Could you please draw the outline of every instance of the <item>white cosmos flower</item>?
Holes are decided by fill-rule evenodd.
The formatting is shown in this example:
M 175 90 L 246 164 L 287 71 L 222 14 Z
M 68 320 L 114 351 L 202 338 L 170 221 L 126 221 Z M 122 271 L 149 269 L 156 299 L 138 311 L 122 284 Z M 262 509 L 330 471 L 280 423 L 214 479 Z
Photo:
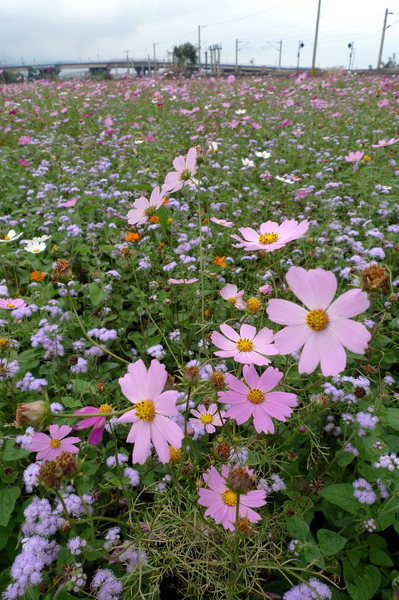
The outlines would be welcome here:
M 261 151 L 263 152 L 255 152 L 255 155 L 258 157 L 266 159 L 270 157 L 271 155 L 271 153 L 266 151 Z
M 213 153 L 219 152 L 218 151 L 218 144 L 216 142 L 212 141 L 210 141 L 208 147 L 209 151 Z
M 235 111 L 235 114 L 238 115 L 242 115 L 246 113 L 247 112 L 246 109 L 239 109 Z
M 35 238 L 32 240 L 26 240 L 24 241 L 25 245 L 25 251 L 32 253 L 39 253 L 45 250 L 46 246 L 45 242 L 41 241 L 39 241 L 39 238 Z
M 275 176 L 275 179 L 284 183 L 293 184 L 294 184 L 294 181 L 290 179 L 278 176 Z
M 22 232 L 18 234 L 13 230 L 9 230 L 9 232 L 5 235 L 3 239 L 0 239 L 1 244 L 2 243 L 6 242 L 10 242 L 18 239 L 22 234 Z
M 241 159 L 243 166 L 248 167 L 255 167 L 255 165 L 253 161 L 247 158 L 243 159 L 243 158 Z

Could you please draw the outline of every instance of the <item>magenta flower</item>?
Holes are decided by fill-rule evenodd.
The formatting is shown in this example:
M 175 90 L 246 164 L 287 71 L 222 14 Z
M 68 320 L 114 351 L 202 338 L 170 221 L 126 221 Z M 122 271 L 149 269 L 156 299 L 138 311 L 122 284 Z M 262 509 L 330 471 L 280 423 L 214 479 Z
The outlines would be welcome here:
M 194 283 L 198 281 L 198 278 L 186 279 L 179 279 L 169 278 L 168 281 L 169 284 L 176 285 L 188 285 Z
M 168 417 L 177 415 L 178 411 L 176 406 L 177 392 L 172 390 L 163 391 L 167 378 L 166 367 L 157 360 L 152 360 L 148 372 L 144 363 L 141 359 L 128 366 L 128 373 L 118 381 L 126 398 L 134 404 L 134 408 L 121 416 L 118 421 L 122 423 L 133 423 L 127 438 L 127 442 L 134 443 L 133 456 L 133 463 L 144 464 L 150 452 L 152 442 L 161 462 L 165 464 L 170 461 L 170 453 L 168 443 L 175 448 L 180 448 L 183 440 L 184 434 L 180 427 Z
M 307 308 L 306 309 L 286 300 L 276 299 L 269 300 L 267 311 L 270 321 L 288 326 L 275 334 L 275 342 L 280 354 L 288 354 L 303 348 L 298 367 L 299 372 L 310 374 L 321 364 L 321 370 L 324 376 L 336 376 L 346 368 L 346 357 L 344 348 L 363 355 L 372 336 L 361 323 L 356 322 L 350 319 L 366 310 L 370 304 L 366 293 L 356 289 L 349 290 L 332 302 L 337 288 L 337 281 L 334 273 L 318 268 L 307 271 L 300 267 L 290 267 L 286 277 L 289 287 Z
M 230 465 L 223 465 L 221 475 L 213 465 L 203 476 L 204 481 L 212 489 L 199 488 L 199 504 L 206 507 L 205 516 L 210 516 L 214 519 L 216 523 L 221 523 L 225 529 L 234 531 L 235 527 L 237 502 L 239 502 L 239 518 L 246 518 L 251 522 L 255 522 L 261 519 L 260 515 L 251 508 L 260 507 L 265 504 L 266 491 L 262 490 L 255 490 L 239 494 L 228 488 L 226 480 L 231 469 Z M 253 470 L 246 468 L 247 474 L 253 476 Z
M 21 145 L 26 145 L 31 143 L 32 142 L 32 138 L 29 136 L 21 136 L 18 140 L 18 144 Z
M 107 420 L 107 416 L 93 416 L 79 421 L 74 427 L 75 430 L 81 430 L 93 426 L 93 427 L 88 440 L 90 444 L 95 445 L 101 442 L 102 437 Z M 74 412 L 77 415 L 101 413 L 104 415 L 112 411 L 112 407 L 108 404 L 103 404 L 98 408 L 91 406 L 87 406 Z
M 241 310 L 245 310 L 246 306 L 245 302 L 242 298 L 245 292 L 244 290 L 238 291 L 237 286 L 232 284 L 227 284 L 220 290 L 220 294 L 222 298 L 226 300 L 237 308 Z
M 271 417 L 284 422 L 287 417 L 291 416 L 293 407 L 297 406 L 297 398 L 295 394 L 276 391 L 272 392 L 283 376 L 283 373 L 272 367 L 268 367 L 260 377 L 253 365 L 245 365 L 243 369 L 245 383 L 232 375 L 227 375 L 225 383 L 230 390 L 217 393 L 220 402 L 233 405 L 226 411 L 226 417 L 235 419 L 238 424 L 244 423 L 252 416 L 255 429 L 258 433 L 274 433 L 274 425 Z
M 398 142 L 399 140 L 399 139 L 391 138 L 391 139 L 387 141 L 385 140 L 381 140 L 377 142 L 378 143 L 371 146 L 373 148 L 378 148 L 387 146 L 392 145 Z
M 176 171 L 169 172 L 166 176 L 164 186 L 164 190 L 168 192 L 176 192 L 191 181 L 196 172 L 196 166 L 197 152 L 195 148 L 190 148 L 186 157 L 180 156 L 173 160 L 173 166 Z
M 198 405 L 198 410 L 192 409 L 190 413 L 194 415 L 198 418 L 190 418 L 188 422 L 195 424 L 195 425 L 204 427 L 207 433 L 213 433 L 216 431 L 215 426 L 222 426 L 222 420 L 225 415 L 225 411 L 221 411 L 219 416 L 217 405 L 214 403 L 207 408 L 202 404 Z
M 149 200 L 142 196 L 135 201 L 133 205 L 135 207 L 128 212 L 127 217 L 129 225 L 140 225 L 149 220 L 151 216 L 153 216 L 156 210 L 162 206 L 164 195 L 164 187 L 161 191 L 158 186 L 153 189 Z
M 59 426 L 57 425 L 49 425 L 50 436 L 39 432 L 33 434 L 30 446 L 30 451 L 39 451 L 36 457 L 36 461 L 43 459 L 44 461 L 53 460 L 64 451 L 72 453 L 78 453 L 79 449 L 74 445 L 82 441 L 76 437 L 66 437 L 72 430 L 72 428 L 66 425 Z
M 246 364 L 266 365 L 272 362 L 264 356 L 267 355 L 276 355 L 279 353 L 276 346 L 272 343 L 275 339 L 272 331 L 265 327 L 257 334 L 254 326 L 244 324 L 240 326 L 240 335 L 230 326 L 226 324 L 221 324 L 220 329 L 224 335 L 222 335 L 214 330 L 211 335 L 212 344 L 222 349 L 214 354 L 223 358 L 233 357 L 235 361 Z
M 262 250 L 269 252 L 282 248 L 289 242 L 300 237 L 308 230 L 309 224 L 307 220 L 298 223 L 295 219 L 284 221 L 280 226 L 277 222 L 268 221 L 261 224 L 259 233 L 251 227 L 243 227 L 238 229 L 244 239 L 235 234 L 230 236 L 240 242 L 237 244 L 233 244 L 234 247 L 243 248 L 247 251 Z
M 348 155 L 344 157 L 347 162 L 357 162 L 361 160 L 363 158 L 364 154 L 363 152 L 357 151 L 355 152 L 349 152 L 349 154 Z
M 0 308 L 11 310 L 24 307 L 26 304 L 24 300 L 22 299 L 9 299 L 11 298 L 5 299 L 1 299 L 0 297 Z

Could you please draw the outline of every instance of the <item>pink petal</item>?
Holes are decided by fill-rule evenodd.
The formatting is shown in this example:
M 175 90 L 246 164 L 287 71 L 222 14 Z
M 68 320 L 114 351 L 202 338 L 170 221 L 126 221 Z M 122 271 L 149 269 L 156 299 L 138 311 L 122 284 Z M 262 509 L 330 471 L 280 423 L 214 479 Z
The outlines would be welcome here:
M 259 332 L 253 339 L 253 341 L 256 347 L 259 348 L 263 346 L 269 345 L 273 342 L 274 338 L 274 335 L 272 330 L 266 327 L 263 327 Z M 249 336 L 244 336 L 247 337 Z
M 366 293 L 361 291 L 358 289 L 352 289 L 339 296 L 330 306 L 327 311 L 327 315 L 331 320 L 339 318 L 351 318 L 367 310 L 370 306 L 370 302 Z
M 309 374 L 313 372 L 316 368 L 320 361 L 319 340 L 319 334 L 323 332 L 317 332 L 310 330 L 310 334 L 303 348 L 298 366 L 299 373 L 304 373 Z
M 62 446 L 60 446 L 58 450 L 62 449 L 60 453 L 64 451 L 72 453 L 78 453 L 79 451 L 79 449 L 75 446 L 71 444 L 67 443 L 68 444 L 62 444 Z
M 78 437 L 67 437 L 62 440 L 61 445 L 67 444 L 69 445 L 76 444 L 81 442 L 81 439 Z
M 300 325 L 304 323 L 308 312 L 302 307 L 289 301 L 278 299 L 270 299 L 266 311 L 270 320 L 281 325 Z
M 265 371 L 260 378 L 258 385 L 252 387 L 258 387 L 262 392 L 266 393 L 275 388 L 282 378 L 284 374 L 276 368 L 268 367 Z
M 118 418 L 118 422 L 123 423 L 133 423 L 137 422 L 138 418 L 134 410 L 132 410 L 125 413 Z
M 240 504 L 239 511 L 239 512 L 241 518 L 246 517 L 248 518 L 250 522 L 255 522 L 261 520 L 261 516 L 250 508 L 245 507 L 244 505 Z
M 232 390 L 241 394 L 245 396 L 248 394 L 248 388 L 244 383 L 234 376 L 230 374 L 226 377 L 225 381 L 227 386 Z
M 204 488 L 199 488 L 198 492 L 199 494 L 199 498 L 198 503 L 203 506 L 210 507 L 217 503 L 221 503 L 221 498 L 220 494 L 227 488 L 224 486 L 220 493 L 215 491 Z
M 301 267 L 291 267 L 288 272 L 286 278 L 289 285 L 292 290 L 305 306 L 311 310 L 316 309 L 326 310 L 331 302 L 336 292 L 337 282 L 334 273 L 318 268 L 307 271 Z
M 258 434 L 262 432 L 267 433 L 274 433 L 275 430 L 273 422 L 269 415 L 267 413 L 264 407 L 264 403 L 258 405 L 254 405 L 253 416 L 253 423 L 256 430 Z
M 207 472 L 203 474 L 203 478 L 205 482 L 214 492 L 218 492 L 219 494 L 223 493 L 226 488 L 226 485 L 224 480 L 220 474 L 214 466 L 211 466 Z
M 240 503 L 242 506 L 249 507 L 259 507 L 263 506 L 266 502 L 265 500 L 266 496 L 266 490 L 254 490 L 242 495 L 241 494 Z
M 224 350 L 232 350 L 236 349 L 236 342 L 227 339 L 223 335 L 216 331 L 213 331 L 211 335 L 211 340 L 214 345 Z M 237 339 L 239 339 L 238 336 Z
M 244 337 L 243 335 L 239 335 L 232 327 L 224 323 L 220 325 L 220 329 L 225 336 L 234 342 L 237 342 L 240 337 Z
M 152 360 L 147 373 L 147 377 L 148 395 L 147 399 L 155 399 L 161 394 L 166 382 L 167 378 L 167 373 L 165 365 L 161 364 L 157 359 Z
M 58 439 L 60 440 L 70 433 L 72 430 L 72 428 L 66 425 L 59 426 L 57 425 L 50 425 L 49 428 L 50 434 L 53 439 Z
M 235 361 L 245 364 L 255 364 L 259 366 L 262 366 L 270 363 L 271 361 L 254 351 L 248 352 L 239 352 L 234 358 Z
M 265 234 L 279 231 L 280 227 L 277 222 L 268 221 L 263 223 L 260 226 L 260 232 L 261 234 Z
M 276 333 L 274 337 L 277 348 L 280 354 L 289 354 L 301 348 L 307 341 L 311 335 L 312 331 L 306 324 L 302 325 L 289 326 Z
M 139 421 L 132 427 L 136 426 L 135 439 L 135 444 L 134 444 L 132 460 L 133 464 L 144 464 L 146 461 L 150 453 L 151 443 L 151 432 L 150 427 L 148 422 Z
M 256 335 L 256 329 L 253 325 L 243 324 L 240 329 L 240 338 L 247 338 L 253 341 Z
M 186 165 L 192 174 L 195 174 L 196 170 L 196 168 L 197 150 L 194 148 L 190 148 L 187 154 L 186 159 Z
M 76 430 L 80 430 L 96 425 L 100 419 L 102 422 L 103 418 L 101 417 L 91 417 L 86 419 L 82 420 L 75 425 L 74 428 Z
M 330 376 L 335 376 L 346 369 L 346 354 L 342 344 L 334 335 L 330 333 L 329 328 L 319 333 L 324 333 L 323 338 L 319 345 L 320 359 L 320 364 L 322 373 L 325 377 Z
M 245 365 L 243 369 L 243 374 L 246 381 L 246 382 L 250 388 L 258 388 L 259 384 L 260 378 L 254 366 L 252 365 Z M 227 382 L 227 377 L 226 379 L 226 384 Z M 248 390 L 246 390 L 247 392 L 248 394 Z M 231 387 L 230 384 L 229 387 Z M 241 383 L 243 382 L 238 382 Z
M 245 401 L 234 405 L 230 407 L 226 413 L 226 417 L 230 418 L 235 420 L 239 425 L 245 422 L 252 416 L 253 410 L 253 405 L 249 401 Z
M 88 440 L 90 444 L 95 445 L 96 445 L 101 442 L 105 426 L 105 423 L 106 419 L 104 419 L 102 423 L 98 422 L 93 428 L 92 432 L 91 432 Z
M 329 323 L 328 329 L 333 335 L 337 337 L 340 343 L 346 348 L 352 352 L 363 355 L 371 338 L 371 334 L 362 324 L 352 320 L 346 319 L 342 319 L 342 320 Z
M 172 163 L 175 170 L 180 173 L 186 168 L 186 162 L 183 156 L 179 156 L 174 159 Z

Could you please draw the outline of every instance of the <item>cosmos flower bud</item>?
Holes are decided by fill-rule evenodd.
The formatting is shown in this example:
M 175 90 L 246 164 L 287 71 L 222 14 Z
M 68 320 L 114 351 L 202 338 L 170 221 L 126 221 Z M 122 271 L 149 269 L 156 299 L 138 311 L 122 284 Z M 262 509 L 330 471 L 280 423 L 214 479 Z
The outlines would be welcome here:
M 56 261 L 56 265 L 53 271 L 52 278 L 52 283 L 59 283 L 57 282 L 65 283 L 69 282 L 73 278 L 72 270 L 70 262 L 64 259 L 59 259 Z
M 372 291 L 381 288 L 384 293 L 387 291 L 387 284 L 389 280 L 389 276 L 386 272 L 383 266 L 377 265 L 372 265 L 363 269 L 362 278 L 362 290 L 370 290 Z
M 61 485 L 61 475 L 60 468 L 56 462 L 52 460 L 48 461 L 41 465 L 38 477 L 44 484 L 55 489 L 59 489 Z
M 36 426 L 41 424 L 45 417 L 49 413 L 49 408 L 48 403 L 42 400 L 38 400 L 33 402 L 25 403 L 19 403 L 17 406 L 16 419 L 16 423 L 18 427 L 26 423 Z
M 256 479 L 251 470 L 248 470 L 244 467 L 236 466 L 229 471 L 226 481 L 228 487 L 237 493 L 246 493 L 251 490 L 255 489 L 255 483 Z
M 186 368 L 184 372 L 183 377 L 186 382 L 190 384 L 194 384 L 198 382 L 200 379 L 200 373 L 198 367 L 195 365 L 193 365 Z
M 71 452 L 63 451 L 56 459 L 55 461 L 63 475 L 66 477 L 70 478 L 77 473 L 78 470 L 75 458 Z
M 210 375 L 210 380 L 212 384 L 215 389 L 221 389 L 224 387 L 225 381 L 225 375 L 223 372 L 219 371 L 215 371 Z
M 221 460 L 227 460 L 229 456 L 231 451 L 231 447 L 229 443 L 224 441 L 222 441 L 215 446 L 214 451 L 214 455 Z

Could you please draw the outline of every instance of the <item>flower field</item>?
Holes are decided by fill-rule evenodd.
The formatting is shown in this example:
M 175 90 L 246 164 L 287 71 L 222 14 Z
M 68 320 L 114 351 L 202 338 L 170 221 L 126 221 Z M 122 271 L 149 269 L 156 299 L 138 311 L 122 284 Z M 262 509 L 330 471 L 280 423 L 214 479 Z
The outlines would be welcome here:
M 395 77 L 333 77 L 315 78 L 170 78 L 105 81 L 38 81 L 0 86 L 0 471 L 0 591 L 5 599 L 194 600 L 399 600 L 399 415 L 398 370 L 399 203 L 399 80 Z

